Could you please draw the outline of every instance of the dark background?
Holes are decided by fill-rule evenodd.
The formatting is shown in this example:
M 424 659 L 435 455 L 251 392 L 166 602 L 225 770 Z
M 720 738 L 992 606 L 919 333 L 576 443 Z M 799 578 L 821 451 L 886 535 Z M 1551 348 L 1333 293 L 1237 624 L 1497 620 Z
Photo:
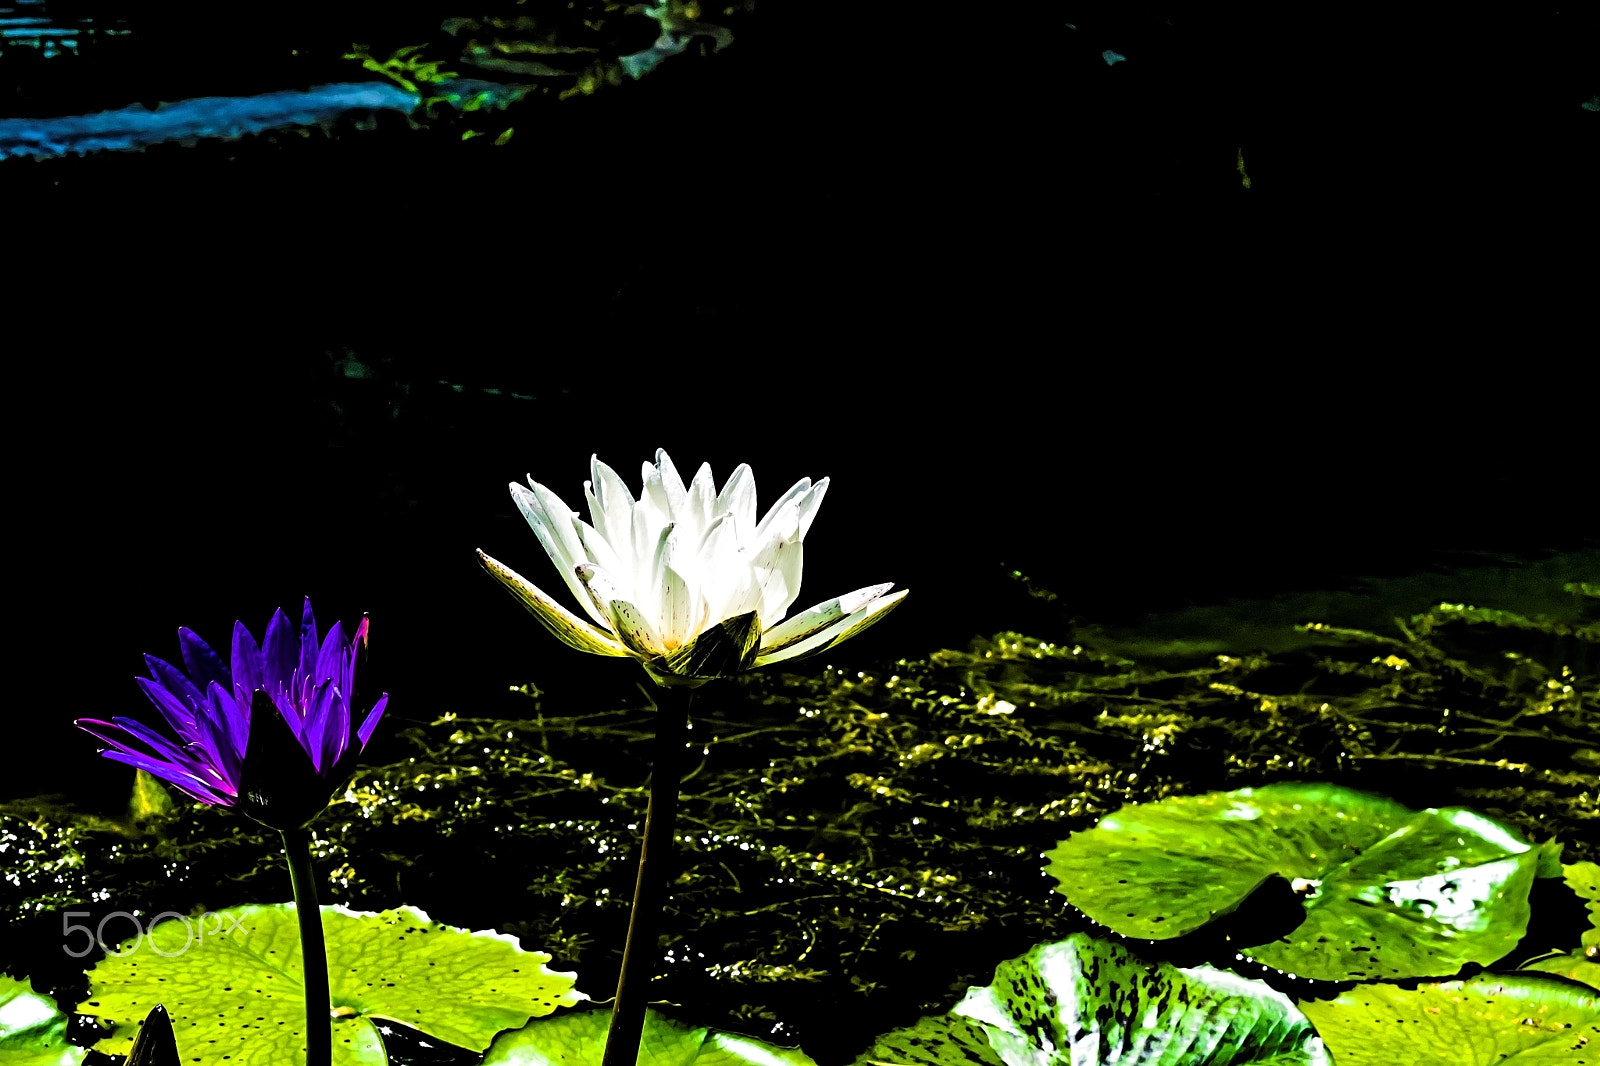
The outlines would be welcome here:
M 221 644 L 237 616 L 259 633 L 273 609 L 310 593 L 324 622 L 373 614 L 373 669 L 399 717 L 479 712 L 528 679 L 567 699 L 637 699 L 629 663 L 581 657 L 553 641 L 474 564 L 480 546 L 552 592 L 561 585 L 505 489 L 528 472 L 576 505 L 594 451 L 628 478 L 663 445 L 684 469 L 752 462 L 764 504 L 802 475 L 836 479 L 809 540 L 802 606 L 883 579 L 914 589 L 896 615 L 828 660 L 864 664 L 920 655 L 1006 625 L 1065 635 L 1069 618 L 1132 624 L 1146 612 L 1464 564 L 1595 545 L 1592 420 L 1592 155 L 1600 118 L 1578 106 L 1600 89 L 1579 53 L 1594 16 L 1543 9 L 1496 21 L 1326 12 L 1170 11 L 1151 6 L 831 9 L 765 2 L 736 20 L 729 50 L 678 56 L 638 83 L 506 115 L 519 132 L 504 148 L 385 120 L 377 127 L 0 166 L 8 271 L 0 298 L 12 480 L 13 748 L 0 793 L 56 791 L 114 806 L 128 786 L 70 719 L 153 714 L 131 684 L 145 651 L 172 658 L 180 623 Z M 375 52 L 427 37 L 450 11 L 345 7 L 260 12 L 128 8 L 142 61 L 96 53 L 68 66 L 5 64 L 7 109 L 32 115 L 356 78 L 336 54 L 367 27 Z M 1049 606 L 1004 577 L 1014 567 L 1062 596 Z

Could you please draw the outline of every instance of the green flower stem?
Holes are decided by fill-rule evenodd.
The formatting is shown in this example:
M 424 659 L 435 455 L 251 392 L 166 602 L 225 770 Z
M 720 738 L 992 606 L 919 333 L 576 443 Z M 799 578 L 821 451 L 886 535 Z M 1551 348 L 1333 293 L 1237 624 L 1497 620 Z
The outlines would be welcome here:
M 625 945 L 621 972 L 614 1001 L 602 1066 L 636 1066 L 650 984 L 659 958 L 658 932 L 667 896 L 667 879 L 674 855 L 674 831 L 689 712 L 693 697 L 692 687 L 664 687 L 658 690 L 656 735 L 638 874 Z
M 282 830 L 285 853 L 288 862 L 299 927 L 306 1008 L 306 1066 L 331 1066 L 332 1018 L 326 950 L 311 860 L 311 837 L 308 829 Z

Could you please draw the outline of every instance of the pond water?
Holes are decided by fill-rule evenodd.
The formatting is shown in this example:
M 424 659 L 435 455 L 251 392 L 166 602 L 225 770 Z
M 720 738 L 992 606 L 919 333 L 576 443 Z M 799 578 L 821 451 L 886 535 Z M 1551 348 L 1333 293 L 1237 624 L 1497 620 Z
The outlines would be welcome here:
M 1594 689 L 1594 601 L 1575 587 L 1600 575 L 1600 553 L 1578 542 L 1562 552 L 1515 545 L 1470 553 L 1402 539 L 1376 567 L 1371 542 L 1323 540 L 1316 560 L 1286 563 L 1303 534 L 1275 554 L 1191 532 L 1188 543 L 1076 528 L 1064 559 L 1043 512 L 991 537 L 992 506 L 965 513 L 952 493 L 997 486 L 985 457 L 949 457 L 924 481 L 916 458 L 930 442 L 884 436 L 867 455 L 820 442 L 796 469 L 790 449 L 747 447 L 764 501 L 801 472 L 837 480 L 808 545 L 804 598 L 894 577 L 913 597 L 874 630 L 825 657 L 707 687 L 695 707 L 679 847 L 656 987 L 670 1015 L 802 1047 L 824 1066 L 851 1061 L 878 1033 L 945 1009 L 1001 959 L 1094 925 L 1052 892 L 1041 853 L 1127 803 L 1284 781 L 1330 781 L 1385 794 L 1415 808 L 1462 803 L 1505 820 L 1533 840 L 1564 839 L 1566 862 L 1593 858 Z M 303 364 L 291 379 L 252 374 L 253 399 L 217 370 L 200 387 L 153 379 L 98 411 L 124 429 L 130 480 L 104 479 L 86 505 L 151 523 L 172 520 L 136 470 L 178 468 L 229 540 L 140 538 L 96 547 L 102 567 L 68 577 L 88 594 L 106 571 L 126 575 L 127 600 L 101 601 L 97 657 L 52 644 L 102 714 L 146 715 L 131 680 L 141 650 L 171 658 L 177 623 L 215 639 L 238 616 L 258 632 L 268 611 L 303 590 L 347 619 L 371 611 L 374 675 L 393 703 L 362 771 L 315 826 L 316 865 L 327 900 L 370 911 L 409 904 L 448 924 L 513 933 L 603 1000 L 617 977 L 653 722 L 642 673 L 625 661 L 585 657 L 558 644 L 471 562 L 480 544 L 555 589 L 554 573 L 505 492 L 522 466 L 572 500 L 589 466 L 579 441 L 591 408 L 564 387 L 513 374 L 490 380 L 338 350 Z M 130 774 L 66 724 L 81 704 L 39 715 L 53 759 L 8 776 L 5 965 L 77 1000 L 86 962 L 61 953 L 61 913 L 187 913 L 287 899 L 287 880 L 272 837 L 231 812 L 187 807 L 129 822 Z M 188 451 L 174 468 L 166 420 L 224 395 L 240 437 L 308 442 L 329 474 L 237 500 L 202 487 L 237 483 L 238 451 Z M 643 457 L 650 392 L 608 393 L 622 428 L 594 445 L 624 470 Z M 1293 990 L 1306 987 L 1238 960 L 1215 931 L 1145 947 L 1152 957 L 1232 965 Z M 470 1062 L 477 1057 L 395 1029 L 394 1062 Z M 711 425 L 676 428 L 727 472 L 732 448 Z M 1445 613 L 1396 625 L 1443 600 L 1518 612 L 1517 617 Z M 1293 900 L 1259 898 L 1249 921 L 1293 925 Z M 1536 937 L 1555 938 L 1571 914 L 1547 901 Z M 288 489 L 310 531 L 276 528 Z M 40 505 L 83 506 L 53 485 L 38 485 Z M 708 411 L 733 400 L 705 391 Z
M 774 672 L 706 690 L 695 711 L 679 838 L 681 872 L 674 877 L 653 995 L 670 1015 L 803 1047 L 818 1063 L 849 1063 L 877 1034 L 946 1008 L 968 985 L 985 983 L 995 961 L 1096 925 L 1064 905 L 1041 874 L 1041 852 L 1127 803 L 1281 781 L 1332 781 L 1383 793 L 1415 808 L 1461 803 L 1504 820 L 1534 840 L 1563 839 L 1565 862 L 1594 860 L 1592 779 L 1600 759 L 1594 720 L 1594 591 L 1566 611 L 1587 630 L 1554 623 L 1530 630 L 1517 617 L 1440 611 L 1393 638 L 1325 628 L 1298 650 L 1140 664 L 1087 647 L 1007 634 L 876 671 Z M 313 838 L 326 897 L 366 911 L 408 903 L 451 925 L 505 930 L 548 952 L 597 999 L 612 987 L 625 920 L 653 719 L 641 698 L 611 709 L 585 709 L 526 685 L 494 715 L 444 714 L 430 722 L 389 723 L 404 758 L 364 770 L 319 821 Z M 81 998 L 77 960 L 58 957 L 61 909 L 92 923 L 114 913 L 192 912 L 283 899 L 287 888 L 271 835 L 213 807 L 144 815 L 139 823 L 73 815 L 51 804 L 21 802 L 3 814 L 12 863 L 8 963 Z M 1146 957 L 1229 966 L 1304 996 L 1318 988 L 1234 956 L 1234 945 L 1260 943 L 1298 923 L 1295 897 L 1253 896 L 1246 925 L 1211 925 L 1200 935 L 1142 944 Z M 1582 913 L 1555 890 L 1540 892 L 1520 959 L 1547 950 Z M 470 1052 L 429 1050 L 401 1032 L 390 1051 L 398 1062 L 477 1061 Z
M 45 0 L 13 0 L 10 4 L 0 5 L 0 55 L 22 49 L 34 49 L 43 58 L 49 59 L 64 54 L 81 54 L 83 49 L 94 47 L 100 38 L 126 36 L 131 32 L 123 19 L 80 16 L 55 17 Z
M 0 965 L 77 1004 L 88 963 L 62 952 L 62 914 L 212 910 L 289 898 L 281 855 L 246 819 L 210 809 L 128 815 L 132 771 L 99 757 L 74 717 L 152 714 L 133 683 L 147 653 L 171 659 L 180 624 L 216 641 L 310 595 L 321 618 L 372 619 L 372 681 L 393 700 L 360 774 L 315 826 L 323 898 L 374 911 L 409 903 L 450 924 L 513 933 L 603 1000 L 618 969 L 652 720 L 641 670 L 560 646 L 475 564 L 479 547 L 550 589 L 561 585 L 506 489 L 529 475 L 576 503 L 594 453 L 628 477 L 663 446 L 684 466 L 752 464 L 763 503 L 801 477 L 834 479 L 807 547 L 802 605 L 883 580 L 912 591 L 893 616 L 825 657 L 706 688 L 694 714 L 694 751 L 658 985 L 676 1016 L 802 1046 L 823 1066 L 852 1061 L 877 1034 L 950 1004 L 1028 946 L 1094 927 L 1042 876 L 1043 852 L 1129 802 L 1312 778 L 1382 793 L 1414 808 L 1463 804 L 1594 860 L 1595 603 L 1600 557 L 1588 499 L 1592 462 L 1570 372 L 1513 354 L 1559 346 L 1564 317 L 1587 305 L 1495 233 L 1555 232 L 1573 205 L 1579 92 L 1560 60 L 1583 37 L 1534 20 L 1556 58 L 1518 52 L 1472 120 L 1540 145 L 1541 198 L 1477 196 L 1487 171 L 1459 166 L 1458 146 L 1494 138 L 1406 90 L 1400 75 L 1341 81 L 1367 37 L 1348 27 L 1180 25 L 1163 13 L 1000 28 L 955 43 L 949 25 L 887 14 L 828 23 L 792 8 L 750 14 L 724 52 L 688 50 L 635 84 L 413 125 L 400 114 L 292 133 L 0 164 L 11 245 L 30 252 L 0 296 L 10 388 L 34 417 L 7 420 L 13 508 L 28 554 L 13 567 L 23 688 L 0 788 Z M 460 11 L 290 11 L 278 20 L 175 6 L 141 18 L 15 1 L 1 12 L 6 117 L 59 115 L 332 84 L 363 68 L 342 54 L 363 41 L 377 54 L 426 40 L 465 55 Z M 1140 948 L 1161 959 L 1234 965 L 1231 928 Z M 1410 352 L 1502 351 L 1491 378 L 1430 357 L 1356 365 L 1391 344 Z M 1295 918 L 1295 895 L 1276 883 L 1248 911 L 1260 934 Z M 1532 949 L 1565 942 L 1570 906 L 1540 895 Z M 395 1062 L 476 1062 L 475 1055 L 395 1036 Z M 523 27 L 501 60 L 530 64 L 540 38 Z M 1300 995 L 1308 986 L 1238 964 Z

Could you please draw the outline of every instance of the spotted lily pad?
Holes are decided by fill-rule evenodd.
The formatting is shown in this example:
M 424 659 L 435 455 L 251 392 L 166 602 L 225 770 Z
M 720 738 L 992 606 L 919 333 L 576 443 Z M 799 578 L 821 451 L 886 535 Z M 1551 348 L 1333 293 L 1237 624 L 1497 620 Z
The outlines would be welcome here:
M 857 1061 L 856 1066 L 966 1066 L 998 1062 L 1012 1066 L 1328 1066 L 1332 1063 L 1310 1023 L 1285 996 L 1262 983 L 1206 966 L 1188 969 L 1143 962 L 1121 947 L 1079 933 L 1062 941 L 1033 948 L 1026 955 L 1000 963 L 990 986 L 973 987 L 948 1016 L 884 1035 Z
M 879 1037 L 872 1047 L 855 1061 L 854 1066 L 1004 1066 L 1004 1061 L 991 1045 L 987 1029 L 978 1023 L 951 1013 L 941 1016 L 926 1016 L 913 1026 L 896 1030 Z
M 798 1050 L 781 1048 L 749 1037 L 688 1025 L 647 1010 L 637 1063 L 641 1066 L 816 1066 L 813 1060 Z M 610 1013 L 607 1009 L 568 1013 L 553 1018 L 533 1020 L 518 1030 L 502 1033 L 492 1044 L 481 1066 L 600 1066 L 607 1041 Z
M 1600 1061 L 1600 997 L 1576 984 L 1533 977 L 1484 975 L 1465 981 L 1420 984 L 1414 991 L 1388 984 L 1362 985 L 1330 1001 L 1307 1001 L 1300 1004 L 1342 1066 L 1496 1066 L 1513 1061 L 1517 1066 L 1579 1066 Z
M 90 971 L 91 994 L 78 1010 L 118 1026 L 96 1049 L 111 1054 L 128 1054 L 138 1021 L 158 1001 L 167 1006 L 184 1063 L 273 1066 L 304 1059 L 304 998 L 295 908 L 291 905 L 240 907 L 196 919 L 165 921 L 124 944 Z M 550 955 L 522 950 L 511 935 L 465 931 L 439 924 L 412 907 L 372 914 L 324 906 L 322 918 L 329 959 L 335 1066 L 381 1066 L 386 1060 L 376 1019 L 393 1019 L 452 1044 L 475 1049 L 486 1048 L 496 1033 L 587 998 L 573 989 L 574 974 L 547 970 Z
M 1178 798 L 1125 808 L 1046 853 L 1059 890 L 1090 917 L 1126 936 L 1160 939 L 1183 935 L 1238 907 L 1267 877 L 1282 876 L 1304 896 L 1306 920 L 1286 938 L 1249 948 L 1244 954 L 1283 971 L 1326 980 L 1394 979 L 1455 974 L 1467 963 L 1491 964 L 1512 949 L 1527 929 L 1529 890 L 1545 854 L 1496 821 L 1462 808 L 1413 812 L 1384 798 L 1324 784 L 1285 784 Z
M 86 1054 L 84 1049 L 73 1046 L 67 1039 L 68 1016 L 59 1011 L 52 999 L 36 994 L 27 980 L 15 980 L 0 973 L 0 1066 L 76 1066 Z

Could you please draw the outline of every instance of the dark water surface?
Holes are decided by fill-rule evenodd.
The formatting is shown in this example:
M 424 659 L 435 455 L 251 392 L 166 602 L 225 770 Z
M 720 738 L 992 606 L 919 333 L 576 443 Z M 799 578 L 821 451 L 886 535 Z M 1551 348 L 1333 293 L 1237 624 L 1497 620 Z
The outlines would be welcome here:
M 1589 420 L 1572 348 L 1590 301 L 1561 246 L 1584 247 L 1593 121 L 1573 13 L 1372 26 L 1305 15 L 1180 17 L 1095 4 L 1057 16 L 969 11 L 956 25 L 919 11 L 862 13 L 759 4 L 723 53 L 679 56 L 636 85 L 505 114 L 518 132 L 503 146 L 405 122 L 57 160 L 0 162 L 8 257 L 0 293 L 10 418 L 14 691 L 0 801 L 52 792 L 89 811 L 120 813 L 132 782 L 71 719 L 154 714 L 133 684 L 145 652 L 172 658 L 179 624 L 215 641 L 310 594 L 322 619 L 372 617 L 373 680 L 392 697 L 372 762 L 450 755 L 447 718 L 524 721 L 532 682 L 544 716 L 604 724 L 565 737 L 571 779 L 615 763 L 614 791 L 636 789 L 644 703 L 634 666 L 561 647 L 475 565 L 481 547 L 552 591 L 561 585 L 506 489 L 529 473 L 576 505 L 594 452 L 631 480 L 661 446 L 684 468 L 752 463 L 763 504 L 803 475 L 835 479 L 808 542 L 801 606 L 881 580 L 913 590 L 895 615 L 812 666 L 877 677 L 918 662 L 923 685 L 958 700 L 967 666 L 931 655 L 1007 629 L 1157 663 L 1255 651 L 1295 656 L 1293 624 L 1316 619 L 1380 630 L 1443 599 L 1558 616 L 1580 609 L 1562 583 L 1600 579 Z M 265 92 L 332 81 L 359 67 L 337 56 L 361 39 L 378 51 L 433 38 L 450 11 L 344 6 L 261 14 L 175 5 L 120 13 L 50 4 L 50 27 L 79 26 L 79 56 L 9 40 L 0 60 L 5 115 L 69 114 L 211 94 Z M 508 846 L 506 879 L 472 898 L 456 876 L 502 823 L 464 808 L 467 789 L 439 801 L 452 815 L 425 827 L 377 819 L 347 887 L 357 905 L 429 904 L 446 920 L 518 927 L 551 946 L 602 994 L 622 908 L 595 903 L 571 929 L 528 885 L 556 885 Z M 995 811 L 969 828 L 1010 856 L 983 890 L 1021 903 L 1001 934 L 937 914 L 971 957 L 1025 944 L 1060 912 L 1036 898 L 1038 837 L 1085 825 L 1097 809 L 1013 827 Z M 856 811 L 844 763 L 795 796 L 725 790 L 810 820 L 797 852 L 845 847 L 864 823 L 893 836 L 893 815 Z M 753 760 L 797 737 L 806 685 L 773 676 L 707 710 L 729 736 L 749 716 Z M 231 836 L 174 894 L 216 905 L 287 893 L 256 841 Z M 571 885 L 626 886 L 628 865 L 585 853 L 616 824 L 562 807 L 548 818 Z M 1138 743 L 1110 728 L 1049 720 L 1108 760 L 1106 803 L 1138 794 Z M 1189 779 L 1197 788 L 1288 773 L 1260 737 L 1245 767 L 1218 741 Z M 780 983 L 737 1003 L 729 981 L 693 978 L 726 1016 L 776 1003 L 799 1019 L 811 986 Z M 847 977 L 871 925 L 832 931 L 830 1001 L 860 1009 Z M 988 804 L 987 771 L 919 782 L 919 797 Z M 878 921 L 861 866 L 823 873 L 849 914 Z M 828 744 L 857 726 L 850 710 L 916 699 L 877 690 L 842 695 Z M 719 967 L 773 931 L 756 916 L 719 944 Z M 483 761 L 517 797 L 523 750 L 490 748 Z M 904 973 L 898 952 L 926 947 L 909 932 L 859 972 Z M 1269 679 L 1289 694 L 1316 677 L 1309 651 Z M 1372 777 L 1413 787 L 1498 788 L 1475 777 Z M 934 867 L 943 843 L 902 840 L 906 869 Z M 184 825 L 178 847 L 239 831 L 215 820 Z M 144 892 L 158 877 L 134 851 L 118 873 Z M 902 1015 L 942 990 L 918 987 L 887 1001 Z M 1055 786 L 1006 778 L 988 797 Z M 574 809 L 602 794 L 572 787 Z
M 1429 475 L 1408 474 L 1360 440 L 1343 441 L 1344 454 L 1283 455 L 1282 441 L 1251 426 L 1210 426 L 1171 395 L 1139 408 L 1118 382 L 1067 375 L 1014 389 L 1009 381 L 949 384 L 905 370 L 878 385 L 853 388 L 826 357 L 751 358 L 751 368 L 699 372 L 690 353 L 642 363 L 565 351 L 494 360 L 467 354 L 402 355 L 294 340 L 261 344 L 242 323 L 234 334 L 168 337 L 166 355 L 124 359 L 85 378 L 42 380 L 31 393 L 54 429 L 18 473 L 18 499 L 41 557 L 18 575 L 36 640 L 27 676 L 40 684 L 23 728 L 51 757 L 14 762 L 4 780 L 8 796 L 49 791 L 119 803 L 131 772 L 97 759 L 71 718 L 146 712 L 133 680 L 146 652 L 171 659 L 179 624 L 224 643 L 236 617 L 259 633 L 273 610 L 309 594 L 323 619 L 372 617 L 374 675 L 402 720 L 475 712 L 528 680 L 572 700 L 631 700 L 636 676 L 628 662 L 587 657 L 556 643 L 475 564 L 480 546 L 552 591 L 562 584 L 510 499 L 506 484 L 530 474 L 578 507 L 592 452 L 636 483 L 638 465 L 665 445 L 683 470 L 710 460 L 720 482 L 739 461 L 751 462 L 763 505 L 802 475 L 834 479 L 808 546 L 801 605 L 886 579 L 913 592 L 889 621 L 835 653 L 842 665 L 910 659 L 1009 627 L 1060 640 L 1070 619 L 1105 628 L 1105 640 L 1212 641 L 1213 651 L 1277 645 L 1294 623 L 1317 618 L 1377 627 L 1443 599 L 1478 599 L 1506 608 L 1561 610 L 1561 582 L 1596 579 L 1595 545 L 1582 515 L 1545 502 L 1569 487 L 1563 456 L 1483 455 L 1462 443 L 1473 463 L 1436 461 Z M 1016 571 L 1060 598 L 1047 604 L 1010 576 Z M 1162 428 L 1122 424 L 1123 402 Z

